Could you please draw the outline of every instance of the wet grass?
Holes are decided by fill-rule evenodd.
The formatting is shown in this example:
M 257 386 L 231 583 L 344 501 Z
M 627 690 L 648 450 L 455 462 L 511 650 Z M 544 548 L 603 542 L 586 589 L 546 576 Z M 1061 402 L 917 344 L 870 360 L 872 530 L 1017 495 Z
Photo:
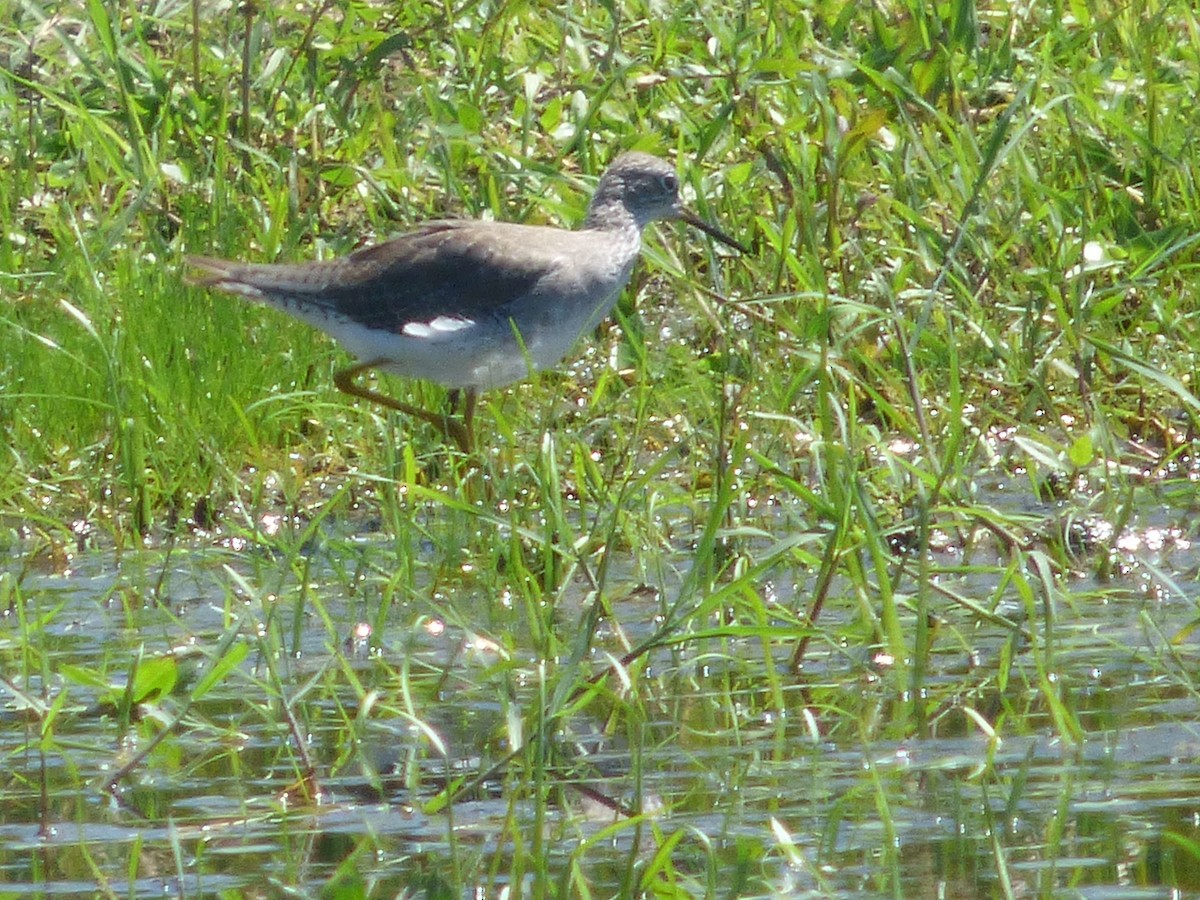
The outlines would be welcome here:
M 82 881 L 114 894 L 292 889 L 333 895 L 728 896 L 769 893 L 1072 896 L 1094 886 L 1197 888 L 1200 839 L 1178 799 L 1197 795 L 1197 772 L 1165 764 L 1187 753 L 1197 727 L 1194 479 L 1197 216 L 1195 117 L 1199 21 L 1188 6 L 697 5 L 384 7 L 348 3 L 286 8 L 0 3 L 0 285 L 0 539 L 5 740 L 0 880 L 19 885 Z M 574 225 L 605 162 L 632 147 L 678 158 L 691 204 L 755 248 L 744 257 L 660 224 L 619 310 L 561 369 L 481 400 L 479 458 L 463 460 L 426 426 L 345 398 L 331 384 L 346 355 L 304 325 L 182 284 L 185 253 L 290 261 L 334 256 L 447 214 Z M 426 406 L 445 402 L 440 388 L 388 379 L 384 389 Z M 1125 787 L 1136 785 L 1118 811 L 1088 792 Z

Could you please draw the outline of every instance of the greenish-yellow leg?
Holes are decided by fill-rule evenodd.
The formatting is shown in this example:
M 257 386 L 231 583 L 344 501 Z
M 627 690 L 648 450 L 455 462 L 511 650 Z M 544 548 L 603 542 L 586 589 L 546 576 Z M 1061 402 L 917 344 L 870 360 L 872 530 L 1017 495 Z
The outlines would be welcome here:
M 365 363 L 361 363 L 339 371 L 334 376 L 335 386 L 344 393 L 370 401 L 420 419 L 436 427 L 448 438 L 454 441 L 462 452 L 471 453 L 473 445 L 471 426 L 475 406 L 476 392 L 468 389 L 463 422 L 398 400 L 356 384 L 354 380 L 360 373 L 378 367 L 382 361 L 373 360 Z

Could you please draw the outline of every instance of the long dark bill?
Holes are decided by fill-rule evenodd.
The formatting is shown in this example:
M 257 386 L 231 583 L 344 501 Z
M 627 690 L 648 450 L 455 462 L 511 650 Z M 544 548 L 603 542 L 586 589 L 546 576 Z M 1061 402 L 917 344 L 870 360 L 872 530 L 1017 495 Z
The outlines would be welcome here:
M 699 229 L 718 241 L 745 254 L 751 254 L 750 248 L 738 241 L 721 230 L 693 213 L 686 209 L 680 211 L 679 218 L 688 224 Z

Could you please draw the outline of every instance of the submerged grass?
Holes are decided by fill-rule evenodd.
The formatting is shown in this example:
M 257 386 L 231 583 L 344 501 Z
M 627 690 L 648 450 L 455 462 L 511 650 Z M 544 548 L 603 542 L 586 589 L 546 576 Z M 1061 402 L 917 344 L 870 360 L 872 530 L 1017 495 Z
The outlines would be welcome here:
M 943 894 L 1049 895 L 1087 883 L 1197 887 L 1195 827 L 1157 807 L 1129 867 L 1121 818 L 1088 819 L 1073 791 L 1097 763 L 1081 749 L 1131 726 L 1114 710 L 1125 687 L 1185 733 L 1197 728 L 1194 576 L 1170 565 L 1194 537 L 1197 206 L 1194 118 L 1200 23 L 1188 5 L 828 4 L 388 5 L 0 4 L 0 286 L 0 544 L 14 560 L 0 572 L 3 678 L 24 736 L 7 743 L 6 822 L 52 834 L 51 797 L 82 827 L 69 852 L 22 869 L 26 844 L 0 850 L 10 881 L 125 880 L 115 893 L 144 891 L 168 866 L 182 890 L 327 889 L 333 894 L 696 896 L 859 891 L 925 895 L 932 870 Z M 592 179 L 621 148 L 677 156 L 692 205 L 756 248 L 742 258 L 661 225 L 618 312 L 558 371 L 482 398 L 479 459 L 461 460 L 426 427 L 335 394 L 331 378 L 346 356 L 304 325 L 182 284 L 187 252 L 266 260 L 331 258 L 435 215 L 578 223 Z M 404 807 L 405 826 L 384 818 L 321 837 L 319 796 Z M 86 800 L 102 790 L 118 801 L 102 832 L 127 850 L 116 867 L 89 836 Z M 1149 604 L 1107 642 L 1091 644 L 1092 606 Z M 961 755 L 906 771 L 904 743 L 954 739 Z M 962 827 L 923 844 L 913 795 Z M 204 834 L 216 818 L 251 849 L 233 865 Z M 439 388 L 389 379 L 385 389 L 429 406 L 444 400 Z M 1064 746 L 1061 782 L 1030 770 L 1055 755 Z

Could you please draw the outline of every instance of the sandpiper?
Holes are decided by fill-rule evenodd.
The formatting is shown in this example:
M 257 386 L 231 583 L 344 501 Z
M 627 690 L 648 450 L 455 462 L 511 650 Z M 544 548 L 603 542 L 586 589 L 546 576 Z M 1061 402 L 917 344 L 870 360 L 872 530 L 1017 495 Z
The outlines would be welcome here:
M 578 230 L 474 220 L 433 220 L 404 235 L 335 260 L 298 264 L 253 264 L 198 257 L 187 260 L 196 271 L 190 283 L 240 295 L 279 308 L 331 335 L 359 359 L 357 364 L 336 373 L 334 381 L 339 390 L 431 422 L 468 453 L 472 444 L 471 424 L 478 391 L 510 384 L 561 361 L 581 335 L 596 326 L 613 308 L 639 257 L 643 227 L 656 220 L 681 219 L 743 253 L 747 248 L 681 205 L 678 175 L 666 161 L 641 152 L 619 155 L 600 179 L 582 227 Z M 467 393 L 462 423 L 357 385 L 354 377 L 370 368 L 427 380 Z

